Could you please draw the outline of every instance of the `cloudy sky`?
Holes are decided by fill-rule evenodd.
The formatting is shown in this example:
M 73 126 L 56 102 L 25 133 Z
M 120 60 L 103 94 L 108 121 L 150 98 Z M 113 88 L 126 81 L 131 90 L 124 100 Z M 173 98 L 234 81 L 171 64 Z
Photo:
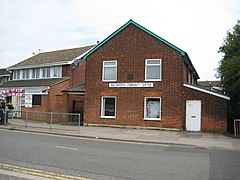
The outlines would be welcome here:
M 35 53 L 43 52 L 62 49 L 78 47 L 93 44 L 104 39 L 114 31 L 131 19 L 180 48 L 188 53 L 202 81 L 203 80 L 214 80 L 215 71 L 221 58 L 221 54 L 217 52 L 226 36 L 226 32 L 234 26 L 240 18 L 240 0 L 133 0 L 0 0 L 0 68 L 4 68 L 17 63 L 31 56 Z

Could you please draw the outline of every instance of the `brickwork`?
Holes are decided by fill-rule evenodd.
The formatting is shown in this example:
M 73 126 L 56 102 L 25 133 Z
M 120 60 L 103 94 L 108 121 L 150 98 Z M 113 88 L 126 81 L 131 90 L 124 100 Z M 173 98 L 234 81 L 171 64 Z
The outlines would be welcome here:
M 70 77 L 71 73 L 71 70 L 70 65 L 63 65 L 62 68 L 62 77 Z
M 86 62 L 84 60 L 83 63 L 81 66 L 77 66 L 73 64 L 72 64 L 70 68 L 71 70 L 71 87 L 74 86 L 80 85 L 85 83 L 85 66 Z
M 227 131 L 227 100 L 226 100 L 222 98 L 198 91 L 185 87 L 184 88 L 184 98 L 186 103 L 186 100 L 201 100 L 201 127 L 202 131 Z M 184 107 L 184 113 L 183 111 L 184 116 L 186 114 L 185 109 Z M 187 117 L 185 116 L 184 121 Z M 186 104 L 185 102 L 185 106 L 186 108 Z
M 69 87 L 69 80 L 68 80 L 55 84 L 51 86 L 47 95 L 42 95 L 41 104 L 41 106 L 33 106 L 32 108 L 22 107 L 22 111 L 26 111 L 30 112 L 28 117 L 29 119 L 43 121 L 49 122 L 50 116 L 45 114 L 37 114 L 36 112 L 67 112 L 66 106 L 66 102 L 64 100 L 63 94 L 61 91 Z M 22 118 L 26 118 L 24 113 L 22 116 Z M 55 122 L 59 121 L 56 118 Z M 35 113 L 31 113 L 31 112 L 33 112 Z
M 61 91 L 65 89 L 69 88 L 69 81 L 71 80 L 67 80 L 53 85 L 50 87 L 49 94 L 49 107 L 48 111 L 53 112 L 67 112 L 65 108 L 65 103 L 67 103 L 63 101 L 63 93 Z
M 85 123 L 110 124 L 121 125 L 144 126 L 171 128 L 181 128 L 182 124 L 182 113 L 183 67 L 183 60 L 181 54 L 175 50 L 133 25 L 130 25 L 123 30 L 93 53 L 87 60 L 86 71 L 85 115 Z M 117 60 L 117 82 L 145 82 L 145 59 L 149 58 L 157 58 L 162 59 L 162 80 L 159 82 L 153 82 L 153 88 L 108 88 L 108 82 L 102 82 L 102 65 L 104 60 Z M 148 121 L 144 120 L 144 97 L 161 97 L 161 115 L 162 119 L 159 121 Z M 116 96 L 116 119 L 106 119 L 100 118 L 101 110 L 101 96 Z M 130 80 L 127 79 L 128 74 L 133 74 L 134 78 Z

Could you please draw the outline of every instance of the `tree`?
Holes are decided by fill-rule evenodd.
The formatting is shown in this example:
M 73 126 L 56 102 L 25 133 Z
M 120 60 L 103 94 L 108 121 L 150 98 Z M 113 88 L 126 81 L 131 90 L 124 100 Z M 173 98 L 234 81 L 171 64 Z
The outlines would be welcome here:
M 240 118 L 240 20 L 238 20 L 236 25 L 235 25 L 232 30 L 227 31 L 227 36 L 224 40 L 223 45 L 219 48 L 219 52 L 223 54 L 223 57 L 220 62 L 219 67 L 217 70 L 217 74 L 216 76 L 221 79 L 222 85 L 225 92 L 229 95 L 231 99 L 230 104 L 232 108 L 234 118 Z

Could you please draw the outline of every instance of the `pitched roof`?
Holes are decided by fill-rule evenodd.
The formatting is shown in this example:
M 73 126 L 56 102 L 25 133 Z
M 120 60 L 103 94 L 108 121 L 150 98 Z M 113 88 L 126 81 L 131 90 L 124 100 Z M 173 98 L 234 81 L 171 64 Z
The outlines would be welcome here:
M 0 70 L 0 76 L 10 76 L 10 72 L 5 69 L 7 68 L 3 68 L 1 69 Z
M 148 34 L 152 36 L 169 46 L 177 51 L 183 56 L 185 61 L 195 73 L 198 79 L 199 77 L 199 76 L 196 71 L 187 53 L 181 49 L 167 41 L 161 37 L 152 32 L 134 21 L 130 19 L 129 21 L 118 29 L 105 39 L 96 46 L 83 56 L 83 60 L 84 58 L 85 60 L 93 53 L 102 46 L 116 35 L 121 32 L 121 31 L 127 27 L 132 24 L 133 25 L 137 27 L 142 30 Z
M 77 92 L 81 93 L 80 92 L 84 93 L 85 91 L 85 85 L 83 84 L 80 85 L 68 88 L 62 91 L 62 92 L 73 93 L 79 93 Z
M 95 46 L 96 45 L 91 45 L 89 46 L 81 47 L 77 48 L 60 50 L 47 52 L 40 53 L 27 59 L 20 62 L 14 65 L 9 67 L 8 69 L 14 69 L 19 67 L 30 66 L 34 66 L 43 64 L 56 63 L 67 63 L 71 61 L 72 61 L 85 53 Z
M 187 83 L 184 83 L 183 86 L 188 88 L 202 92 L 208 94 L 222 98 L 228 100 L 230 100 L 230 97 L 224 94 L 214 91 L 208 89 L 200 86 Z
M 51 79 L 42 79 L 26 80 L 13 80 L 3 83 L 0 87 L 1 88 L 18 87 L 34 87 L 45 86 L 49 86 L 68 79 L 70 78 L 53 78 Z

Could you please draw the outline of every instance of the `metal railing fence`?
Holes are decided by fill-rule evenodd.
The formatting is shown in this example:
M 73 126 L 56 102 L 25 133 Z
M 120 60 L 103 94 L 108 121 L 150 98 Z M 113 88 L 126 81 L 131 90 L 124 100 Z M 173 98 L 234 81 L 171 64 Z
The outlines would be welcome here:
M 81 115 L 78 113 L 72 113 L 52 112 L 42 112 L 22 111 L 14 111 L 10 110 L 12 111 L 5 111 L 4 120 L 4 124 L 9 123 L 14 126 L 22 126 L 26 128 L 29 127 L 42 128 L 63 130 L 76 131 L 76 130 L 80 132 L 81 119 Z

